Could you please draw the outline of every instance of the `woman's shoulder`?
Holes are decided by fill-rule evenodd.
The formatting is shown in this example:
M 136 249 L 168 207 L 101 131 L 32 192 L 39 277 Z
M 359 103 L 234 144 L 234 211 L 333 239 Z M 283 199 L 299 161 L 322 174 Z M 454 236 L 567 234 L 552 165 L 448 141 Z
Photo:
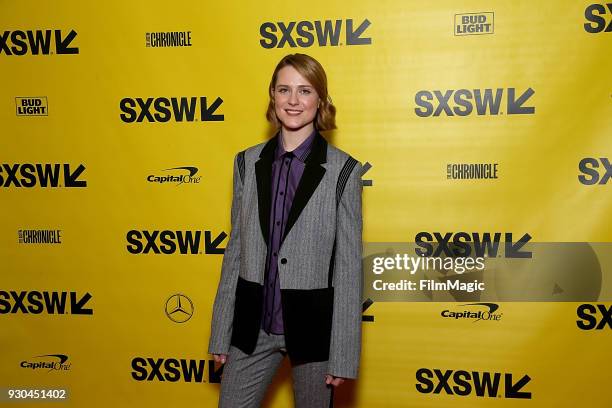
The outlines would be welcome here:
M 261 152 L 268 141 L 264 141 L 264 142 L 259 143 L 243 149 L 236 153 L 236 156 L 241 156 L 247 161 L 256 160 L 260 157 Z
M 347 161 L 352 160 L 359 162 L 354 156 L 347 152 L 333 145 L 328 143 L 327 150 L 327 162 L 331 164 L 340 165 L 344 165 Z

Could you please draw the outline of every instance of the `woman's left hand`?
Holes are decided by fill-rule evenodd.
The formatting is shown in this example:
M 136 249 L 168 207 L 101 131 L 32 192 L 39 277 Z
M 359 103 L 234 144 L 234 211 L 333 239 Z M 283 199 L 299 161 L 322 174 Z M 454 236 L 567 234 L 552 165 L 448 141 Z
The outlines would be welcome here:
M 345 379 L 341 377 L 337 377 L 327 374 L 326 373 L 325 380 L 326 384 L 330 384 L 334 386 L 335 387 L 337 387 L 342 384 L 345 380 Z

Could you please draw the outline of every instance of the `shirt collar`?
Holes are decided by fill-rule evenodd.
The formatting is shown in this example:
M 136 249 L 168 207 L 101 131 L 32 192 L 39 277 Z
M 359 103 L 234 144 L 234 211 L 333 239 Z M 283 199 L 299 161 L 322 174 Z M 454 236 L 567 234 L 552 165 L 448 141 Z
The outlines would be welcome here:
M 310 152 L 317 130 L 313 128 L 313 132 L 296 148 L 292 152 L 300 161 L 304 162 L 306 158 Z M 287 153 L 286 152 L 283 146 L 281 133 L 283 131 L 279 131 L 278 137 L 278 141 L 277 146 L 275 152 L 274 160 L 276 160 L 284 154 Z

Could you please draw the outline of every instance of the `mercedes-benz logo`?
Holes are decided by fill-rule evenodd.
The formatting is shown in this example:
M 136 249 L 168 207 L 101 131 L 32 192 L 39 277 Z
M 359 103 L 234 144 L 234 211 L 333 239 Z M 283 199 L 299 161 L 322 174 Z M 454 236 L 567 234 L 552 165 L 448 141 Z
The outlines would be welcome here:
M 194 307 L 192 301 L 185 295 L 179 293 L 171 296 L 167 299 L 165 306 L 165 312 L 169 319 L 177 323 L 183 323 L 189 320 L 192 316 L 194 312 Z

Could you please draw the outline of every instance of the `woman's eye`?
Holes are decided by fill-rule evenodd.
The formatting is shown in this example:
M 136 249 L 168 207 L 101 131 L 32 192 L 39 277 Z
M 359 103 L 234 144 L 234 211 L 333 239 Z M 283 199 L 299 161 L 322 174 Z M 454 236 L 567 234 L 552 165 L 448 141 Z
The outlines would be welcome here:
M 303 89 L 302 92 L 303 94 L 307 94 L 307 95 L 311 93 L 311 91 L 307 89 Z

